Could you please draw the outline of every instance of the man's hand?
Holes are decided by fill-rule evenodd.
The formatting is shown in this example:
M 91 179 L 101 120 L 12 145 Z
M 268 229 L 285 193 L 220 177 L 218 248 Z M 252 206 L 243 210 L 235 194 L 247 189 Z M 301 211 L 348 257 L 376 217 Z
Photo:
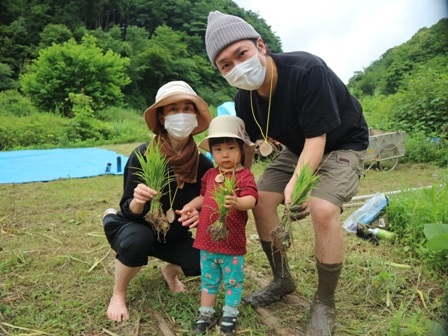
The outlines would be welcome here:
M 299 205 L 295 205 L 290 207 L 289 206 L 288 204 L 287 206 L 289 210 L 289 217 L 291 221 L 297 221 L 302 219 L 306 217 L 310 214 L 310 206 L 309 202 L 305 202 Z

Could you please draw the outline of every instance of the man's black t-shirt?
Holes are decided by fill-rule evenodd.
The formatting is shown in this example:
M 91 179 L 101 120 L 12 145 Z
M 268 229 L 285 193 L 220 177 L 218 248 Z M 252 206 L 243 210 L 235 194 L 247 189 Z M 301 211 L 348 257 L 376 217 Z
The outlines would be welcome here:
M 368 128 L 359 103 L 349 92 L 345 85 L 325 63 L 318 57 L 306 52 L 292 52 L 271 55 L 277 67 L 278 79 L 276 87 L 272 97 L 269 120 L 269 126 L 267 130 L 268 110 L 269 100 L 260 98 L 256 92 L 252 90 L 253 112 L 251 106 L 250 91 L 238 90 L 235 100 L 236 114 L 244 120 L 247 131 L 252 141 L 266 135 L 280 142 L 296 154 L 300 156 L 306 138 L 312 138 L 326 133 L 327 137 L 325 152 L 345 149 L 364 150 L 369 146 Z

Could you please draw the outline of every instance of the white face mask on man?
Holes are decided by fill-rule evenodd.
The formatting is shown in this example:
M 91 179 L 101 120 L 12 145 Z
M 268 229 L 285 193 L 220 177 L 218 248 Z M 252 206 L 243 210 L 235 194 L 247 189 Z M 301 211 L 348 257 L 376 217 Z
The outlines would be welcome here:
M 224 76 L 224 77 L 230 85 L 241 89 L 248 90 L 256 90 L 262 85 L 265 78 L 266 71 L 266 67 L 261 64 L 258 55 L 258 50 L 257 53 L 253 56 L 241 63 L 237 65 Z
M 174 138 L 178 140 L 182 140 L 188 137 L 192 132 L 198 125 L 196 114 L 192 113 L 176 113 L 165 116 L 165 122 L 164 126 L 168 133 Z

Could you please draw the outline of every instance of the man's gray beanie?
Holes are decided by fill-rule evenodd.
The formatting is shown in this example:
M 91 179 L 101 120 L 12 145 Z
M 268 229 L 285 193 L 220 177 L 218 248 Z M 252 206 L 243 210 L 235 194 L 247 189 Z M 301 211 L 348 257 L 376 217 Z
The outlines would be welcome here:
M 249 39 L 256 39 L 260 37 L 260 34 L 248 23 L 239 17 L 222 13 L 218 11 L 214 11 L 209 13 L 207 26 L 205 36 L 205 40 L 206 50 L 211 63 L 216 67 L 215 63 L 215 59 L 224 48 L 238 41 Z

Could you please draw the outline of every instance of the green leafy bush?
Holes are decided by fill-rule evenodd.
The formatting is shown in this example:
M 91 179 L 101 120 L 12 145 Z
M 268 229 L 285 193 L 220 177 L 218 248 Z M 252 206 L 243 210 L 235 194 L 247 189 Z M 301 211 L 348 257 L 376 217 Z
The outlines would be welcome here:
M 82 147 L 147 141 L 150 137 L 150 133 L 140 112 L 125 110 L 121 108 L 109 109 L 101 113 L 109 114 L 106 121 L 93 117 L 89 101 L 89 97 L 81 95 L 73 95 L 74 101 L 79 100 L 74 105 L 75 117 L 71 119 L 50 113 L 28 112 L 31 114 L 24 116 L 19 116 L 9 113 L 1 113 L 0 118 L 0 150 L 8 150 L 26 148 Z M 18 109 L 19 105 L 13 108 Z
M 73 105 L 72 112 L 75 116 L 70 120 L 67 135 L 67 139 L 72 142 L 76 143 L 81 141 L 90 140 L 96 141 L 98 140 L 109 139 L 112 129 L 110 125 L 102 122 L 93 116 L 93 110 L 91 106 L 92 102 L 92 98 L 83 94 L 77 94 L 69 93 L 69 99 Z
M 424 232 L 425 236 L 428 240 L 426 246 L 432 251 L 439 251 L 448 250 L 448 224 L 435 223 L 433 224 L 424 224 Z
M 32 103 L 30 99 L 22 95 L 16 90 L 7 90 L 0 93 L 0 110 L 3 114 L 10 114 L 16 116 L 26 116 L 30 115 L 36 111 L 36 110 Z
M 396 107 L 396 102 L 393 96 L 376 95 L 374 96 L 365 96 L 360 98 L 360 101 L 363 107 L 364 114 L 368 124 L 368 126 L 377 129 L 384 131 L 395 131 L 395 123 L 391 113 Z
M 71 116 L 71 102 L 68 98 L 70 93 L 83 94 L 92 97 L 92 107 L 97 110 L 109 105 L 117 105 L 123 100 L 123 94 L 120 89 L 130 83 L 130 79 L 126 72 L 126 68 L 129 64 L 129 58 L 123 58 L 110 50 L 104 53 L 101 48 L 97 47 L 95 38 L 86 34 L 79 45 L 73 38 L 61 45 L 55 44 L 40 51 L 39 57 L 31 63 L 27 70 L 20 78 L 22 90 L 31 96 L 34 103 L 43 110 L 52 111 L 59 109 L 64 116 Z
M 390 229 L 398 235 L 400 244 L 404 245 L 406 250 L 414 257 L 424 260 L 428 267 L 433 270 L 448 273 L 448 250 L 444 250 L 439 252 L 434 252 L 426 245 L 428 240 L 424 232 L 425 225 L 429 223 L 447 223 L 448 221 L 448 190 L 447 177 L 444 178 L 445 183 L 418 190 L 406 191 L 393 196 L 388 207 L 387 212 L 389 220 Z
M 438 135 L 439 133 L 448 122 L 448 99 L 446 93 L 448 89 L 448 76 L 447 72 L 448 66 L 448 61 L 446 56 L 439 56 L 432 59 L 425 64 L 416 66 L 414 72 L 405 76 L 400 91 L 400 108 L 395 111 L 397 119 L 407 131 L 414 130 L 424 131 L 428 135 Z
M 136 142 L 145 142 L 149 140 L 151 136 L 151 134 L 147 127 L 145 122 L 141 120 L 123 120 L 121 121 L 115 121 L 111 122 L 113 130 L 109 143 L 113 143 L 118 144 Z
M 418 132 L 411 135 L 407 135 L 406 144 L 406 151 L 405 155 L 403 159 L 404 162 L 423 163 L 433 163 L 441 167 L 448 167 L 448 145 L 446 140 L 442 140 L 436 141 L 435 138 L 429 138 L 422 132 Z
M 144 107 L 140 110 L 135 109 L 116 106 L 111 106 L 104 109 L 97 111 L 95 114 L 96 117 L 102 120 L 110 122 L 119 122 L 129 120 L 137 121 L 140 122 L 140 121 L 144 123 L 143 115 L 144 111 Z
M 96 113 L 96 115 L 99 119 L 110 123 L 112 129 L 108 143 L 113 143 L 117 144 L 121 143 L 142 142 L 148 141 L 151 136 L 143 116 L 144 109 L 140 110 L 126 108 L 122 107 L 113 106 L 104 109 Z
M 0 150 L 8 150 L 20 148 L 41 147 L 55 147 L 60 143 L 60 139 L 64 137 L 66 132 L 67 119 L 48 113 L 34 113 L 28 116 L 20 117 L 8 115 L 0 115 Z

